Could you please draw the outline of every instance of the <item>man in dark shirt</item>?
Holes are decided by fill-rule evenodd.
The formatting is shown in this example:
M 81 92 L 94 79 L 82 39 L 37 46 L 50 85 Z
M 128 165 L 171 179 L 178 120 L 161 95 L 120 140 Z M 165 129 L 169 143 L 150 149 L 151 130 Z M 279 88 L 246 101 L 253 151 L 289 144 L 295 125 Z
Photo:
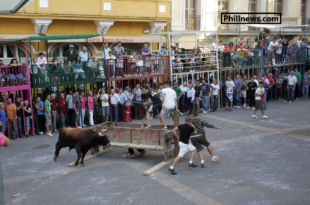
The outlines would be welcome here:
M 248 88 L 249 102 L 249 108 L 250 106 L 253 110 L 255 106 L 255 91 L 258 86 L 254 80 L 255 80 L 254 76 L 253 76 L 248 84 Z
M 208 113 L 209 107 L 209 103 L 212 92 L 212 90 L 211 86 L 207 83 L 206 84 L 206 80 L 203 80 L 202 83 L 201 88 L 200 97 L 202 100 L 203 109 L 203 113 Z
M 66 53 L 63 55 L 68 57 L 68 61 L 72 62 L 75 61 L 78 54 L 77 53 L 74 49 L 74 45 L 70 44 L 69 47 L 69 49 L 65 52 Z
M 76 90 L 75 95 L 73 98 L 73 107 L 74 111 L 75 125 L 77 128 L 81 128 L 78 124 L 78 123 L 80 119 L 81 113 L 80 114 L 81 106 L 81 102 L 79 96 L 79 92 L 77 91 Z
M 191 151 L 190 161 L 189 162 L 188 166 L 191 167 L 197 167 L 197 165 L 193 163 L 193 159 L 197 151 L 195 147 L 191 144 L 189 144 L 189 140 L 192 133 L 195 135 L 197 135 L 198 134 L 193 124 L 190 116 L 187 116 L 185 119 L 185 124 L 179 126 L 174 128 L 173 131 L 174 135 L 177 137 L 179 142 L 178 141 L 179 147 L 180 147 L 178 156 L 177 156 L 172 164 L 169 168 L 168 170 L 170 171 L 172 175 L 176 175 L 177 174 L 174 169 L 175 165 L 183 158 L 187 151 L 187 150 Z M 179 130 L 179 134 L 178 132 Z
M 21 102 L 21 97 L 16 97 L 16 103 L 15 103 L 17 111 L 17 118 L 18 132 L 18 136 L 22 138 L 26 138 L 25 137 L 23 133 L 22 124 L 23 114 L 23 110 L 22 108 L 23 102 Z
M 199 109 L 200 99 L 200 95 L 201 89 L 200 82 L 198 81 L 196 81 L 196 86 L 194 87 L 195 91 L 195 96 L 194 105 L 194 109 L 200 110 Z
M 201 166 L 204 167 L 205 162 L 204 162 L 202 149 L 203 151 L 203 145 L 206 146 L 208 151 L 212 158 L 212 161 L 219 161 L 219 157 L 214 155 L 213 149 L 210 144 L 210 143 L 206 137 L 205 134 L 204 127 L 212 128 L 216 129 L 220 129 L 222 128 L 209 123 L 206 121 L 198 117 L 198 112 L 197 110 L 193 110 L 192 115 L 192 123 L 195 127 L 198 133 L 198 135 L 192 135 L 190 139 L 190 144 L 194 145 L 196 147 L 198 154 L 199 159 L 200 157 L 201 162 Z
M 147 85 L 143 87 L 142 91 L 146 96 L 146 100 L 144 104 L 144 105 L 149 107 L 149 108 L 146 114 L 147 116 L 148 125 L 147 128 L 151 128 L 151 115 L 155 114 L 156 116 L 158 113 L 159 120 L 161 124 L 162 122 L 161 114 L 162 106 L 162 102 L 159 96 L 156 92 L 152 91 L 151 92 L 149 88 Z

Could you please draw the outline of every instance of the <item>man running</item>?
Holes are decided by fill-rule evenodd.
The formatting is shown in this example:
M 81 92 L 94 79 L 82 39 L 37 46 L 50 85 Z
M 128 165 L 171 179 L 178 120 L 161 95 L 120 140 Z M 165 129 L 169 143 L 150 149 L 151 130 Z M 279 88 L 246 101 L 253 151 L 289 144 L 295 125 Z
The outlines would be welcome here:
M 146 114 L 148 123 L 147 128 L 151 128 L 151 115 L 153 114 L 157 115 L 158 113 L 158 117 L 161 124 L 162 122 L 161 114 L 162 106 L 162 101 L 161 101 L 159 96 L 156 92 L 152 91 L 150 91 L 148 86 L 144 86 L 142 91 L 146 96 L 146 102 L 143 104 L 150 107 L 149 108 Z
M 195 147 L 191 144 L 189 144 L 189 140 L 192 133 L 195 135 L 197 135 L 198 134 L 195 128 L 192 123 L 191 117 L 189 116 L 188 115 L 185 119 L 185 124 L 179 126 L 174 128 L 173 131 L 174 135 L 177 137 L 179 146 L 180 147 L 178 156 L 177 156 L 172 164 L 169 168 L 168 170 L 170 171 L 172 175 L 176 175 L 177 174 L 174 169 L 175 165 L 183 158 L 187 151 L 187 150 L 191 151 L 190 161 L 189 162 L 188 166 L 193 168 L 197 167 L 197 165 L 193 163 L 193 160 L 195 155 L 197 151 Z M 178 134 L 178 130 L 179 132 L 181 134 Z
M 264 108 L 262 102 L 261 103 L 262 97 L 264 100 L 265 90 L 263 87 L 263 82 L 260 82 L 258 87 L 255 92 L 255 98 L 256 102 L 254 111 L 252 117 L 253 118 L 258 118 L 255 114 L 258 109 L 260 109 L 262 114 L 262 118 L 265 119 L 269 118 L 265 115 L 264 114 Z
M 212 158 L 212 161 L 219 161 L 219 157 L 214 155 L 214 153 L 209 141 L 208 140 L 205 135 L 204 127 L 217 129 L 221 129 L 221 127 L 218 127 L 209 123 L 206 121 L 198 117 L 198 112 L 197 110 L 193 110 L 192 115 L 192 123 L 194 126 L 198 133 L 198 135 L 192 135 L 190 139 L 190 144 L 194 145 L 196 147 L 198 156 L 200 158 L 201 162 L 201 166 L 204 167 L 205 163 L 203 158 L 203 154 L 202 149 L 203 151 L 203 145 L 206 146 L 208 151 Z

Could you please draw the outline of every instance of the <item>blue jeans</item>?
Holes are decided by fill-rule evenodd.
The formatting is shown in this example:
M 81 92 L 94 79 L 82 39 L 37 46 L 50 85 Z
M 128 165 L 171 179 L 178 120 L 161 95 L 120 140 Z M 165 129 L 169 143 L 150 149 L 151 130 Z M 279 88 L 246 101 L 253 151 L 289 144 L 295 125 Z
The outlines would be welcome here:
M 207 112 L 209 108 L 209 96 L 202 96 L 202 104 L 205 111 Z
M 266 90 L 264 97 L 264 108 L 267 109 L 267 92 Z
M 130 65 L 130 74 L 133 75 L 134 69 L 134 65 Z
M 84 121 L 85 117 L 86 108 L 81 108 L 81 113 L 79 122 L 81 127 L 82 126 L 84 125 Z
M 288 90 L 287 102 L 288 101 L 290 101 L 294 102 L 294 97 L 295 93 L 294 89 L 293 91 L 294 85 L 289 85 Z
M 6 130 L 7 126 L 6 122 L 5 124 L 2 124 L 1 129 L 1 133 L 4 134 Z
M 276 63 L 281 63 L 282 61 L 282 54 L 276 54 Z
M 237 92 L 234 93 L 235 106 L 241 106 L 240 97 L 241 91 Z
M 269 76 L 268 75 L 268 70 L 266 69 L 267 70 L 262 69 L 262 77 L 265 75 Z
M 119 117 L 119 121 L 122 122 L 124 121 L 124 105 L 120 104 L 118 104 L 118 111 Z
M 186 98 L 184 93 L 180 98 L 179 101 L 179 109 L 181 113 L 184 113 L 185 100 Z
M 17 119 L 18 131 L 18 136 L 20 137 L 24 135 L 23 133 L 22 126 L 22 117 L 18 117 Z
M 122 77 L 123 75 L 123 67 L 119 68 L 118 66 L 117 68 L 117 76 L 118 76 Z
M 102 115 L 103 117 L 110 116 L 110 113 L 109 106 L 103 106 L 102 109 Z
M 116 122 L 118 121 L 118 106 L 115 107 L 115 105 L 112 105 L 112 113 L 113 121 Z
M 65 113 L 62 113 L 60 114 L 62 127 L 66 127 L 65 120 Z
M 217 110 L 218 102 L 218 100 L 217 95 L 212 95 L 211 98 L 212 104 L 212 108 L 213 110 Z
M 236 59 L 238 60 L 238 64 L 239 66 L 243 66 L 247 63 L 248 59 L 244 57 L 237 57 Z
M 308 99 L 309 89 L 309 85 L 303 85 L 303 90 L 302 91 L 303 95 L 303 99 Z

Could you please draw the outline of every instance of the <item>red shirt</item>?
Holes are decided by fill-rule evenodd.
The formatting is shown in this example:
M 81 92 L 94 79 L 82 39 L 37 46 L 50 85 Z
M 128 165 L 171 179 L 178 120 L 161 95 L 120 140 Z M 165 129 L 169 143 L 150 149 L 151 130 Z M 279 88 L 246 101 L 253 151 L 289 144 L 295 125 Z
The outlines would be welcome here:
M 56 109 L 57 111 L 57 100 L 55 99 L 53 100 L 51 100 L 51 109 L 55 111 Z
M 233 51 L 234 46 L 230 46 L 228 44 L 224 50 L 224 52 L 231 51 Z
M 273 86 L 275 83 L 274 79 L 271 77 L 267 77 L 267 78 L 269 82 L 269 86 Z
M 66 108 L 65 99 L 59 99 L 59 101 L 60 113 L 66 113 Z M 62 107 L 60 106 L 63 105 Z M 63 104 L 64 102 L 64 106 Z
M 238 42 L 237 47 L 238 48 L 242 47 L 241 46 L 241 45 L 245 46 L 246 45 L 242 42 Z

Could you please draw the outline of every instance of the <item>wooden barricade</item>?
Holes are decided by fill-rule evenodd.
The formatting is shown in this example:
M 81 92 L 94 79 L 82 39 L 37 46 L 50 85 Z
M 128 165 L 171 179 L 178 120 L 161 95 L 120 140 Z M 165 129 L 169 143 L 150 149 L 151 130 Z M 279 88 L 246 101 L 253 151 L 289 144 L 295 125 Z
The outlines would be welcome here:
M 178 143 L 174 143 L 176 140 L 172 130 L 174 126 L 168 126 L 168 131 L 162 130 L 162 125 L 152 125 L 152 129 L 141 128 L 141 124 L 137 124 L 117 122 L 106 122 L 89 128 L 95 131 L 106 129 L 107 136 L 111 143 L 111 147 L 119 147 L 137 149 L 150 149 L 159 151 L 163 153 L 164 157 L 164 161 L 170 160 L 176 157 L 178 153 L 179 149 Z M 91 149 L 91 153 L 92 155 L 96 154 L 99 150 L 98 146 Z

